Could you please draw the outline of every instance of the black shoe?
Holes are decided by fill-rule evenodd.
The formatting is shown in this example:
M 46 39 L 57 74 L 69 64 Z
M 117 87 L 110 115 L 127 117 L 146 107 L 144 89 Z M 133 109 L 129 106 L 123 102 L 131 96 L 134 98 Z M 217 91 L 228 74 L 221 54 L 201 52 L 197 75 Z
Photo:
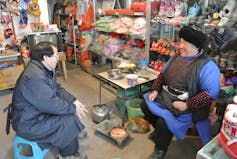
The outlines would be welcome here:
M 148 135 L 148 139 L 149 139 L 154 142 L 155 140 L 156 133 L 155 130 Z
M 153 153 L 147 158 L 150 159 L 165 159 L 166 153 L 167 152 L 163 150 L 159 150 L 155 149 Z

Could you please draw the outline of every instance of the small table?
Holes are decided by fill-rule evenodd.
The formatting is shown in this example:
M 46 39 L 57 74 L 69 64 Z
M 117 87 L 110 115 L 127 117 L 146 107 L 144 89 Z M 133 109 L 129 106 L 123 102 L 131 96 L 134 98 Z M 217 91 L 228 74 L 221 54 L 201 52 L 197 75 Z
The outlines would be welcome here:
M 13 60 L 17 59 L 19 64 L 20 62 L 21 64 L 21 53 L 17 52 L 12 52 L 14 53 L 0 53 L 0 61 L 6 61 Z
M 142 93 L 141 86 L 144 84 L 146 84 L 153 81 L 157 78 L 158 72 L 153 71 L 149 70 L 143 71 L 145 70 L 142 70 L 135 73 L 139 76 L 140 76 L 137 81 L 137 84 L 134 86 L 129 86 L 127 80 L 126 75 L 128 74 L 123 74 L 123 78 L 115 80 L 109 78 L 108 74 L 107 72 L 103 72 L 96 74 L 96 76 L 99 80 L 100 81 L 99 92 L 99 105 L 102 105 L 101 100 L 102 95 L 101 93 L 101 89 L 102 87 L 114 94 L 119 96 L 120 97 L 125 101 L 127 100 L 126 93 L 127 89 L 135 87 L 139 87 L 139 93 Z M 119 88 L 123 89 L 124 96 L 120 96 L 113 90 L 115 89 L 119 89 Z M 119 110 L 122 117 L 123 123 L 125 119 L 125 108 L 121 108 L 124 110 Z M 142 77 L 147 77 L 150 79 L 146 79 Z

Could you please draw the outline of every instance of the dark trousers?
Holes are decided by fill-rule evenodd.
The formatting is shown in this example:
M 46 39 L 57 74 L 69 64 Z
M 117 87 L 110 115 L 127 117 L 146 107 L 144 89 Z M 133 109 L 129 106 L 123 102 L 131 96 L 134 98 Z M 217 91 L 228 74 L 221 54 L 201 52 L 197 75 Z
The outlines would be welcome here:
M 63 148 L 59 150 L 62 157 L 63 156 L 70 156 L 75 155 L 78 151 L 79 148 L 78 143 L 78 137 L 76 137 L 70 144 Z
M 156 116 L 151 112 L 144 101 L 141 105 L 142 110 L 145 116 L 144 118 L 153 126 L 155 130 L 155 134 L 156 134 L 154 138 L 155 146 L 156 149 L 160 150 L 167 151 L 169 145 L 172 139 L 173 135 L 173 134 L 168 128 L 163 118 Z

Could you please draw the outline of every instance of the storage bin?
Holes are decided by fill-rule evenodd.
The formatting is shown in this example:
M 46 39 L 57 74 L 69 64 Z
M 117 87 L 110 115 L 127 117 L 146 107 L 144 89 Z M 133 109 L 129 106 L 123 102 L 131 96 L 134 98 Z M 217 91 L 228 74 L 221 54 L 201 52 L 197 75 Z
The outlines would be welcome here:
M 24 65 L 22 64 L 18 65 L 15 65 L 12 67 L 5 68 L 1 70 L 0 71 L 0 90 L 6 90 L 4 89 L 14 88 L 17 80 L 20 75 L 24 69 Z
M 135 119 L 137 117 L 143 117 L 144 115 L 141 109 L 141 104 L 143 101 L 143 99 L 137 98 L 132 98 L 134 99 L 127 100 L 125 103 L 127 110 L 128 119 Z
M 119 108 L 120 112 L 120 114 L 125 114 L 125 110 L 126 110 L 125 106 L 125 102 L 127 99 L 125 100 L 126 99 L 122 99 L 125 97 L 129 99 L 130 98 L 134 97 L 135 98 L 139 96 L 139 89 L 136 87 L 132 88 L 130 88 L 126 90 L 126 94 L 124 96 L 124 90 L 122 89 L 118 89 L 117 91 L 117 95 L 116 104 Z

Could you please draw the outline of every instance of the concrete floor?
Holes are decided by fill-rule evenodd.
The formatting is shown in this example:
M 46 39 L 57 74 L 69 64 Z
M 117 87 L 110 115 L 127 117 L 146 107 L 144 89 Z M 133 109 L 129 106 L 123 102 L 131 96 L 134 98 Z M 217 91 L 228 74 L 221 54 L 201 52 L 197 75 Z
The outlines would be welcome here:
M 99 81 L 95 78 L 88 74 L 82 71 L 78 68 L 77 68 L 68 72 L 68 80 L 64 81 L 62 76 L 58 77 L 58 82 L 62 84 L 66 89 L 77 97 L 80 101 L 88 106 L 89 112 L 86 117 L 82 119 L 83 122 L 86 126 L 86 130 L 88 133 L 88 137 L 80 142 L 80 150 L 86 152 L 89 159 L 112 159 L 116 158 L 125 159 L 145 159 L 153 152 L 153 148 L 154 144 L 146 138 L 148 134 L 139 134 L 129 133 L 133 139 L 130 143 L 123 148 L 119 148 L 115 146 L 103 138 L 102 138 L 94 134 L 96 125 L 91 118 L 92 106 L 99 103 Z M 11 102 L 12 92 L 11 90 L 6 90 L 4 91 L 0 91 L 0 108 L 1 112 L 0 119 L 0 159 L 13 159 L 13 137 L 15 133 L 12 129 L 11 132 L 8 136 L 5 133 L 6 114 L 2 113 L 2 109 Z M 196 139 L 186 139 L 183 141 L 172 141 L 172 142 L 167 155 L 167 159 L 173 159 L 177 158 L 184 159 L 195 159 L 197 151 L 201 148 L 200 140 Z M 106 90 L 102 89 L 102 103 L 112 103 L 115 101 L 116 97 Z M 45 158 L 51 159 L 55 159 L 54 153 L 49 153 Z M 113 116 L 116 117 L 115 113 Z

